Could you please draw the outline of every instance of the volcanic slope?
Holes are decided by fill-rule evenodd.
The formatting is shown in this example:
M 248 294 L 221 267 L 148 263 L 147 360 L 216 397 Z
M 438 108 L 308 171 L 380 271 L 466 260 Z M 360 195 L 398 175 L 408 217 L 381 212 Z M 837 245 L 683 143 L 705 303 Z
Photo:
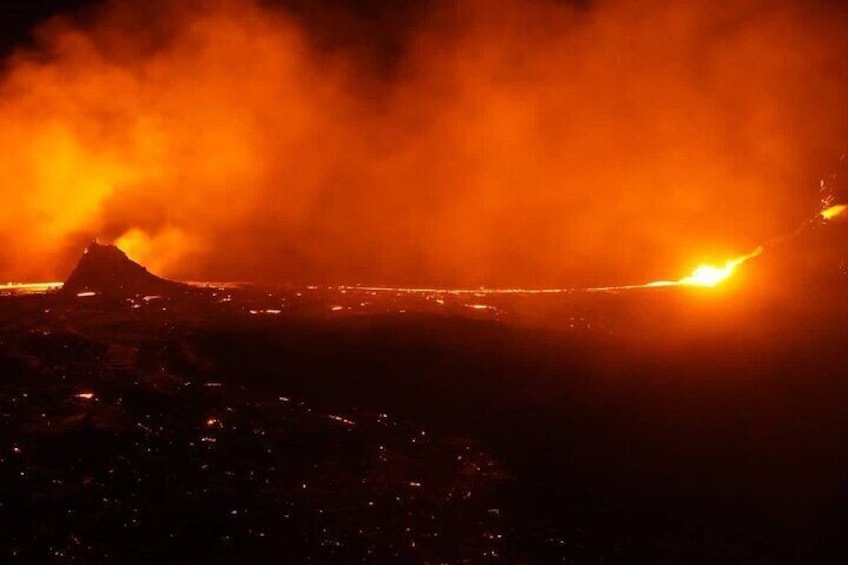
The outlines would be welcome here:
M 93 241 L 85 250 L 77 265 L 63 285 L 64 292 L 74 294 L 89 292 L 115 296 L 128 296 L 142 294 L 172 293 L 187 289 L 187 285 L 161 278 L 151 273 L 144 267 L 128 258 L 122 250 L 112 245 L 103 245 Z

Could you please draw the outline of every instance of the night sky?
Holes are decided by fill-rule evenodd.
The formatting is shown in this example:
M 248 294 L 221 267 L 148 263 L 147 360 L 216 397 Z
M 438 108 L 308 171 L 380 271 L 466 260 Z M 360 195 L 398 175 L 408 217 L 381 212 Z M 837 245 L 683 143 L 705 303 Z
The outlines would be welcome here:
M 0 48 L 5 55 L 16 46 L 28 43 L 31 38 L 30 34 L 33 27 L 40 22 L 58 13 L 72 12 L 92 3 L 84 0 L 9 0 L 0 6 L 0 26 L 2 26 Z
M 399 35 L 415 24 L 425 11 L 427 0 L 407 0 L 400 2 L 389 0 L 266 0 L 264 4 L 283 8 L 301 17 L 303 21 L 312 24 L 317 39 L 330 43 L 342 41 L 362 41 L 367 38 L 381 42 L 387 51 L 397 49 L 400 41 Z M 0 52 L 5 55 L 17 46 L 31 44 L 31 31 L 40 23 L 57 14 L 83 17 L 99 5 L 106 4 L 105 0 L 7 0 L 0 8 Z

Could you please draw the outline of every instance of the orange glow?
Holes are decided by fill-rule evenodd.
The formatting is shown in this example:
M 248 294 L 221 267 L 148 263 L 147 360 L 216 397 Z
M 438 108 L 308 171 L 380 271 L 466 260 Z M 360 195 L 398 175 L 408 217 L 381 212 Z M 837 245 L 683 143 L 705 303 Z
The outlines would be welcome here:
M 847 208 L 848 210 L 848 205 L 839 204 L 830 207 L 822 211 L 821 214 L 822 218 L 826 220 L 830 220 L 836 217 L 841 215 Z
M 74 396 L 77 398 L 83 400 L 91 400 L 95 397 L 94 393 L 90 392 L 82 392 L 84 393 L 79 393 Z
M 197 249 L 197 244 L 181 231 L 174 228 L 165 228 L 152 235 L 141 229 L 133 228 L 123 234 L 115 240 L 114 244 L 125 252 L 129 258 L 143 265 L 152 272 L 157 273 L 165 272 L 183 257 Z

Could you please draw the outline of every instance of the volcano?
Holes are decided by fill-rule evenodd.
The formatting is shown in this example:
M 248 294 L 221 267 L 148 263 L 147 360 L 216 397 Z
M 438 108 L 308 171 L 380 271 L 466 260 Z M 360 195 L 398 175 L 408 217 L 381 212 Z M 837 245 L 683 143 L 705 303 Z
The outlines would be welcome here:
M 93 241 L 85 250 L 75 268 L 65 282 L 63 288 L 65 292 L 76 294 L 84 292 L 93 292 L 110 296 L 129 296 L 141 294 L 154 294 L 169 293 L 185 289 L 186 285 L 159 277 L 151 273 L 143 266 L 133 261 L 118 247 L 111 245 L 103 245 Z

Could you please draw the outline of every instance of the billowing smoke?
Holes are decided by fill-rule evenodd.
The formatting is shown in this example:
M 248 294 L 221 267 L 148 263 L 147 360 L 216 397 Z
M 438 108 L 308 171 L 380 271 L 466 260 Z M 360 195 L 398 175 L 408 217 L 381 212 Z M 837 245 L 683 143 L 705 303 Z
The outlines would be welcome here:
M 16 51 L 6 62 L 0 93 L 0 166 L 2 181 L 0 280 L 61 279 L 85 244 L 94 237 L 117 242 L 156 273 L 187 279 L 496 285 L 613 284 L 673 277 L 706 260 L 720 261 L 747 251 L 817 210 L 816 172 L 822 158 L 848 139 L 845 95 L 848 84 L 848 25 L 830 9 L 810 2 L 623 0 L 580 4 L 547 0 L 454 0 L 431 4 L 400 30 L 362 25 L 360 38 L 332 41 L 334 31 L 353 27 L 358 15 L 336 13 L 326 21 L 255 0 L 114 2 L 82 21 L 57 17 L 36 31 L 36 47 Z

